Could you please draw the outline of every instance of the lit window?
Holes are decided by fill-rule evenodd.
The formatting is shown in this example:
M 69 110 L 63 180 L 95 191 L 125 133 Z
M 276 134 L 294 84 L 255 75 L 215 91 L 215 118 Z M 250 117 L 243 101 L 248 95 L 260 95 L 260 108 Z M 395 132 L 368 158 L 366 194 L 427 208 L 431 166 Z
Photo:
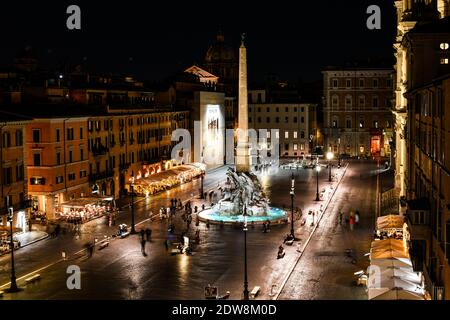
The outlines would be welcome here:
M 285 131 L 285 139 L 288 139 L 289 137 L 289 132 L 287 131 Z
M 449 59 L 447 58 L 441 58 L 440 63 L 441 64 L 449 64 Z
M 275 137 L 276 135 L 276 139 L 279 139 L 279 132 L 277 129 L 276 133 Z
M 266 134 L 266 138 L 270 139 L 270 131 L 267 131 Z
M 300 150 L 302 150 L 302 152 L 305 148 L 305 144 L 301 143 L 303 144 L 300 144 Z
M 440 45 L 440 49 L 445 50 L 449 49 L 449 43 L 441 43 Z
M 293 145 L 293 150 L 296 151 L 298 150 L 298 145 L 299 144 L 295 143 Z
M 294 139 L 297 139 L 297 131 L 294 131 L 293 133 Z

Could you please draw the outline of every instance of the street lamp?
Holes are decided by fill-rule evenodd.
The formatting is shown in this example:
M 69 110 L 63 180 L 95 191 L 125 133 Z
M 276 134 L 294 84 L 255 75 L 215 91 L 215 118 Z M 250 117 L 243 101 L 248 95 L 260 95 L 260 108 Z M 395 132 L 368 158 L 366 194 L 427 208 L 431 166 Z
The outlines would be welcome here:
M 247 223 L 247 216 L 246 207 L 244 203 L 244 210 L 243 214 L 244 218 L 244 224 L 243 228 L 244 234 L 244 288 L 243 292 L 244 296 L 243 300 L 249 300 L 248 282 L 247 269 L 247 230 L 248 232 Z
M 130 186 L 131 188 L 131 227 L 131 234 L 135 234 L 136 233 L 135 226 L 134 206 L 134 183 L 135 179 L 134 175 L 134 171 L 132 171 L 130 180 L 131 182 Z
M 319 193 L 319 173 L 321 169 L 320 165 L 321 164 L 317 163 L 316 168 L 316 179 L 317 183 L 316 196 L 316 201 L 319 201 L 320 200 Z
M 8 292 L 12 293 L 20 291 L 19 290 L 17 286 L 15 273 L 14 252 L 13 231 L 13 209 L 11 206 L 8 213 L 7 220 L 10 224 L 10 235 L 11 255 L 11 282 L 10 287 L 8 291 Z
M 291 189 L 290 193 L 291 199 L 291 232 L 292 238 L 296 239 L 295 238 L 294 231 L 294 190 L 295 180 L 294 175 L 292 172 L 291 179 Z
M 329 177 L 328 181 L 331 182 L 332 182 L 331 175 L 331 161 L 333 158 L 333 154 L 332 152 L 328 152 L 327 155 L 328 164 L 329 168 Z
M 202 168 L 201 175 L 201 184 L 200 195 L 200 199 L 205 199 L 204 194 L 204 180 L 205 172 Z

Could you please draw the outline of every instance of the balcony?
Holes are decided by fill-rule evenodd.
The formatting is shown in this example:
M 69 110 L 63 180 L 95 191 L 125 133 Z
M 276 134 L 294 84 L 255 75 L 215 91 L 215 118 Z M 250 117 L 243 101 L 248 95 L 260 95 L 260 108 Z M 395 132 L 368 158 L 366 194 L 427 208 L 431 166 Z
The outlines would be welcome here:
M 131 163 L 126 163 L 124 164 L 120 164 L 119 166 L 119 170 L 122 170 L 120 171 L 126 170 L 130 167 Z
M 110 171 L 105 171 L 100 173 L 90 174 L 89 176 L 89 180 L 90 182 L 94 182 L 105 179 L 109 178 L 114 177 L 114 171 L 112 170 L 108 170 Z
M 431 231 L 430 224 L 431 219 L 430 210 L 430 205 L 428 199 L 422 198 L 423 199 L 418 199 L 407 201 L 408 205 L 408 208 L 405 215 L 406 217 L 406 221 L 410 230 L 412 240 L 429 240 Z
M 97 145 L 95 145 L 91 148 L 91 152 L 92 152 L 94 156 L 98 156 L 105 155 L 109 150 L 110 149 L 106 147 L 101 144 Z

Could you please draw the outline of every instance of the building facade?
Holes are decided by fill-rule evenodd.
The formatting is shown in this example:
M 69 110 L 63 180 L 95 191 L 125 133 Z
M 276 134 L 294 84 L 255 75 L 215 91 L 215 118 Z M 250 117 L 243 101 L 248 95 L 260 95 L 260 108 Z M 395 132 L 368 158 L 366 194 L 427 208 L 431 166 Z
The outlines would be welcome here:
M 396 119 L 396 187 L 401 194 L 400 212 L 407 216 L 411 242 L 410 251 L 414 269 L 423 271 L 428 289 L 433 299 L 450 299 L 450 245 L 450 197 L 449 190 L 450 178 L 447 141 L 449 141 L 450 85 L 449 75 L 450 71 L 450 19 L 448 15 L 448 3 L 444 1 L 424 1 L 420 3 L 411 1 L 396 1 L 399 32 L 395 46 L 397 57 L 396 67 L 398 75 L 397 80 L 396 103 L 393 111 Z
M 390 156 L 390 144 L 393 132 L 393 119 L 391 113 L 391 103 L 393 91 L 392 78 L 392 70 L 379 68 L 335 67 L 323 71 L 324 101 L 324 120 L 325 147 L 340 155 L 344 154 L 355 157 L 380 156 Z
M 312 153 L 315 131 L 313 126 L 316 122 L 316 118 L 315 114 L 317 105 L 313 104 L 296 102 L 268 102 L 267 95 L 265 90 L 249 90 L 249 98 L 248 113 L 249 129 L 255 129 L 259 135 L 259 129 L 267 129 L 267 136 L 262 138 L 267 138 L 267 143 L 270 144 L 272 138 L 279 138 L 279 157 L 304 157 Z M 271 137 L 271 130 L 279 129 L 277 137 Z
M 12 207 L 14 211 L 13 226 L 21 231 L 29 231 L 29 210 L 30 204 L 28 200 L 27 173 L 26 166 L 27 168 L 25 141 L 26 127 L 29 120 L 26 118 L 19 117 L 4 113 L 0 111 L 0 139 L 0 188 L 1 192 L 0 213 L 0 231 L 7 226 L 7 217 L 8 209 Z

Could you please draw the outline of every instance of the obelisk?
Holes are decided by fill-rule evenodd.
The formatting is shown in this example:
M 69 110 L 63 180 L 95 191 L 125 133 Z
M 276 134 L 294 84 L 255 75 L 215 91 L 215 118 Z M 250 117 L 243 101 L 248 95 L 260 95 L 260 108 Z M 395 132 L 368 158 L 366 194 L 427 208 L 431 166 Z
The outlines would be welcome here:
M 236 153 L 236 171 L 247 173 L 250 171 L 250 156 L 249 152 L 248 129 L 248 101 L 247 78 L 247 63 L 246 48 L 244 44 L 244 38 L 245 34 L 242 34 L 242 38 L 241 45 L 239 49 L 239 79 L 238 112 L 238 135 Z

